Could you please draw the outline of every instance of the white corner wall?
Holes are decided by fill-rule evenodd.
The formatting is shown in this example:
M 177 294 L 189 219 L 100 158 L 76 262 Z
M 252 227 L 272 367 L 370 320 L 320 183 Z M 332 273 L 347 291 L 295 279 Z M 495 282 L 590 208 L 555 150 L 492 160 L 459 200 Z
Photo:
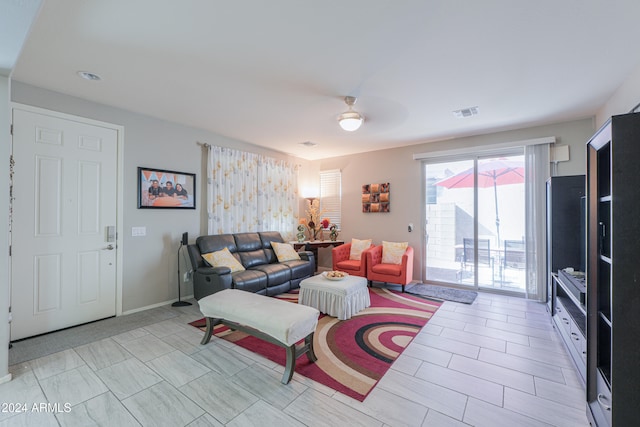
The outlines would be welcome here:
M 11 376 L 8 371 L 8 346 L 10 338 L 8 318 L 9 313 L 10 295 L 9 276 L 8 272 L 9 266 L 8 243 L 9 181 L 10 133 L 9 126 L 10 120 L 9 97 L 9 78 L 0 75 L 0 383 L 10 380 Z
M 640 103 L 640 64 L 628 77 L 625 81 L 614 93 L 601 109 L 596 113 L 596 122 L 597 128 L 601 127 L 611 116 L 628 113 L 632 108 Z

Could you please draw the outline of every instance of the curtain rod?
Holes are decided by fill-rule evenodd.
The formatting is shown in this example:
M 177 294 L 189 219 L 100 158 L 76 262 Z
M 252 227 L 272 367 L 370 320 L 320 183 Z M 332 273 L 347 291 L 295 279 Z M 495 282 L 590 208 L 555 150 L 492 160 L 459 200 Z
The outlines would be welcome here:
M 203 143 L 198 141 L 196 141 L 197 144 L 206 148 L 211 148 L 211 145 L 207 143 Z

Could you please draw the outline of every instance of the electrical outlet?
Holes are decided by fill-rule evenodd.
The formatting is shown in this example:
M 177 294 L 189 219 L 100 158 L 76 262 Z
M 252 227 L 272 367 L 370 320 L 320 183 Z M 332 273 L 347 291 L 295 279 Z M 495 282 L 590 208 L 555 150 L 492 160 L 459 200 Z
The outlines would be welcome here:
M 190 282 L 191 278 L 191 272 L 185 272 L 183 278 L 183 280 L 185 283 Z

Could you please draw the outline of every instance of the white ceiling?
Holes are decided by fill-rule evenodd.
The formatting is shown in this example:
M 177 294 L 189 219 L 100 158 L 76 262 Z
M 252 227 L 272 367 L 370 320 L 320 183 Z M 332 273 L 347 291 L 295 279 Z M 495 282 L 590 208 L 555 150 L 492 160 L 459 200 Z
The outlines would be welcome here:
M 526 1 L 500 0 L 394 0 L 271 0 L 208 1 L 204 0 L 44 0 L 12 74 L 14 80 L 210 131 L 305 158 L 309 160 L 593 116 L 640 62 L 638 46 L 639 0 L 548 0 Z M 338 127 L 335 116 L 346 110 L 344 95 L 358 96 L 355 109 L 367 117 L 362 129 L 349 134 Z M 478 105 L 480 115 L 457 120 L 451 111 Z M 104 79 L 98 83 L 82 80 L 75 73 L 81 69 L 99 74 Z M 319 144 L 313 148 L 300 145 L 305 140 Z

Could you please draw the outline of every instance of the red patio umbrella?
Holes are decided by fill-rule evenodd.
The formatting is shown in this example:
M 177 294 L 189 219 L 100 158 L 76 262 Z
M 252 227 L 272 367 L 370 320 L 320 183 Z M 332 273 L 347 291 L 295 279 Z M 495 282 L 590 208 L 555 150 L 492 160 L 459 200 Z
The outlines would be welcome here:
M 496 222 L 496 227 L 498 242 L 500 245 L 500 233 L 499 228 L 500 224 L 499 215 L 497 193 L 497 185 L 519 184 L 524 182 L 524 165 L 522 161 L 509 160 L 500 158 L 496 159 L 482 160 L 478 161 L 478 169 L 477 176 L 479 188 L 487 188 L 493 185 L 494 191 Z M 474 188 L 474 167 L 471 168 L 436 182 L 435 185 L 441 186 L 449 189 L 460 188 Z

